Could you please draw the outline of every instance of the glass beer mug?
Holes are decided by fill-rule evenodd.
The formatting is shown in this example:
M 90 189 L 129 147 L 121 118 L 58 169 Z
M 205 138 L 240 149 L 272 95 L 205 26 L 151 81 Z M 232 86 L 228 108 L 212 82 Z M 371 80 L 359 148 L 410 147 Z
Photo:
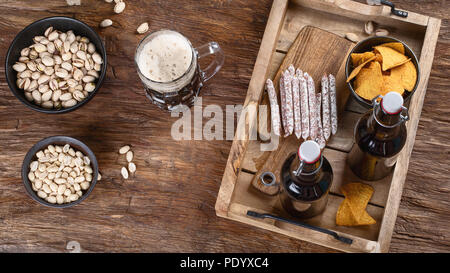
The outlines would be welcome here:
M 178 106 L 183 105 L 192 106 L 194 102 L 205 82 L 215 75 L 221 68 L 224 62 L 224 54 L 217 42 L 210 42 L 195 49 L 189 40 L 181 34 L 172 30 L 160 30 L 149 34 L 140 43 L 136 49 L 135 58 L 135 62 L 139 76 L 143 82 L 146 92 L 146 96 L 155 104 L 161 108 L 171 111 Z M 201 69 L 198 63 L 198 59 L 210 55 L 214 55 L 214 59 L 206 69 Z

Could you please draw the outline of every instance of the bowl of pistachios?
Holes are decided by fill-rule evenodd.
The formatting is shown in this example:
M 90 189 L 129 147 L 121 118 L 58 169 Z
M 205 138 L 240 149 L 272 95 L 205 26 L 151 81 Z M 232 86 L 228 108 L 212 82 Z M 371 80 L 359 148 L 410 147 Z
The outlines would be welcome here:
M 20 101 L 33 110 L 46 113 L 65 113 L 75 110 L 88 102 L 96 93 L 102 84 L 106 74 L 107 57 L 105 48 L 99 35 L 88 25 L 76 19 L 58 16 L 41 19 L 25 27 L 13 40 L 8 50 L 5 64 L 6 78 L 11 91 Z
M 26 192 L 36 201 L 41 204 L 49 207 L 62 208 L 70 207 L 80 203 L 91 193 L 99 177 L 98 167 L 98 163 L 92 150 L 85 144 L 79 140 L 66 136 L 53 136 L 44 139 L 35 144 L 28 152 L 24 159 L 21 173 Z

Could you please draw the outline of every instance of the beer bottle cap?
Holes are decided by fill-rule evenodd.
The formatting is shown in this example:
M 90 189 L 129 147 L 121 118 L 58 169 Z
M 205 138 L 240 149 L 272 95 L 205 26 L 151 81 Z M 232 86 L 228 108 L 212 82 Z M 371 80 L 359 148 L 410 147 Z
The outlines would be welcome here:
M 381 106 L 385 113 L 390 114 L 390 115 L 397 114 L 401 112 L 404 101 L 402 96 L 399 93 L 395 92 L 389 92 L 382 98 L 381 102 Z
M 320 158 L 321 152 L 320 147 L 317 143 L 317 142 L 310 140 L 306 141 L 305 141 L 300 145 L 298 153 L 300 160 L 305 162 L 306 163 L 310 164 L 315 162 L 319 160 Z

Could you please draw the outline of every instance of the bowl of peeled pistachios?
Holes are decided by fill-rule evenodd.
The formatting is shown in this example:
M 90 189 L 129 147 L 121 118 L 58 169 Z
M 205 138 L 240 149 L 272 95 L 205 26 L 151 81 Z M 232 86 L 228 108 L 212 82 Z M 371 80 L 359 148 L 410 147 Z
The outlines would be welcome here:
M 86 144 L 74 138 L 65 136 L 53 136 L 44 139 L 35 144 L 28 152 L 24 159 L 22 167 L 22 178 L 26 191 L 33 199 L 41 204 L 51 207 L 60 208 L 71 207 L 83 201 L 92 191 L 99 177 L 98 167 L 98 163 L 94 154 Z
M 96 32 L 86 24 L 78 20 L 67 17 L 49 17 L 37 21 L 24 28 L 13 40 L 8 50 L 5 64 L 6 78 L 9 86 L 14 95 L 23 103 L 30 108 L 37 111 L 47 113 L 64 113 L 72 111 L 87 103 L 96 93 L 102 84 L 106 74 L 107 56 L 102 40 Z

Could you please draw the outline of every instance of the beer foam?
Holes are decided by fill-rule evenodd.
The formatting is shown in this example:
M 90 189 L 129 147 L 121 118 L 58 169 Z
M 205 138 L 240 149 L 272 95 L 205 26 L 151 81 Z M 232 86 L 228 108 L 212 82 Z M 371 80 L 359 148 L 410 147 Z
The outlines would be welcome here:
M 182 36 L 177 33 L 163 33 L 154 37 L 149 41 L 145 45 L 139 56 L 138 61 L 139 68 L 143 75 L 152 81 L 161 82 L 170 82 L 182 76 L 188 69 L 192 60 L 192 48 L 188 41 Z

